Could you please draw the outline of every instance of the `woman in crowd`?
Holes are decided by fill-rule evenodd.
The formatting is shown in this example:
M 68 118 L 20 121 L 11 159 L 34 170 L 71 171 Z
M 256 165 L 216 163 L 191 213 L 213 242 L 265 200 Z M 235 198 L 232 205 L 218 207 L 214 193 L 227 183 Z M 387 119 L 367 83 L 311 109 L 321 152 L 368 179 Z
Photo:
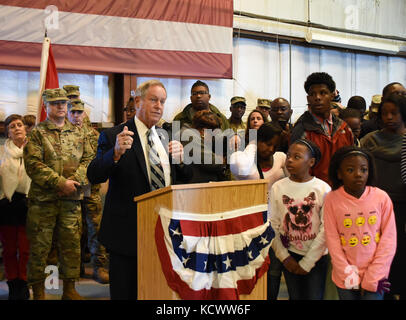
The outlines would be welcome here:
M 268 120 L 262 112 L 262 111 L 256 109 L 252 111 L 251 111 L 247 118 L 247 124 L 245 134 L 245 141 L 247 146 L 251 139 L 256 137 L 255 136 L 250 138 L 250 134 L 249 136 L 250 129 L 258 130 L 261 126 L 263 123 L 267 123 L 269 121 Z
M 23 158 L 23 148 L 26 143 L 26 131 L 22 116 L 16 114 L 12 114 L 5 119 L 5 130 L 7 138 L 0 156 L 0 237 L 3 247 L 3 258 L 8 287 L 9 287 L 9 300 L 25 300 L 29 299 L 29 291 L 27 285 L 27 263 L 29 255 L 29 243 L 26 236 L 25 226 L 27 213 L 26 196 L 29 190 L 31 181 L 27 175 L 25 170 Z
M 377 187 L 387 192 L 393 203 L 397 230 L 397 250 L 391 268 L 389 277 L 389 281 L 392 285 L 391 289 L 392 297 L 395 298 L 405 299 L 406 293 L 406 283 L 403 278 L 403 273 L 406 268 L 406 230 L 405 232 L 406 224 L 406 185 L 402 183 L 401 176 L 401 149 L 403 136 L 406 132 L 405 122 L 406 120 L 406 97 L 393 93 L 384 98 L 378 110 L 378 116 L 384 128 L 368 134 L 361 139 L 361 146 L 372 153 L 375 158 L 377 170 Z
M 238 151 L 232 154 L 230 158 L 230 169 L 235 178 L 239 180 L 254 179 L 266 179 L 268 182 L 268 189 L 270 192 L 273 183 L 287 176 L 287 172 L 285 166 L 286 155 L 282 152 L 275 152 L 279 146 L 282 132 L 281 126 L 274 122 L 269 122 L 259 126 L 257 137 L 257 143 L 252 141 L 243 151 Z M 279 292 L 282 269 L 282 264 L 275 256 L 273 249 L 271 247 L 269 252 L 270 258 L 270 268 L 268 272 L 268 298 L 271 300 L 276 300 Z M 268 210 L 268 219 L 272 213 Z M 269 201 L 267 206 L 270 208 Z

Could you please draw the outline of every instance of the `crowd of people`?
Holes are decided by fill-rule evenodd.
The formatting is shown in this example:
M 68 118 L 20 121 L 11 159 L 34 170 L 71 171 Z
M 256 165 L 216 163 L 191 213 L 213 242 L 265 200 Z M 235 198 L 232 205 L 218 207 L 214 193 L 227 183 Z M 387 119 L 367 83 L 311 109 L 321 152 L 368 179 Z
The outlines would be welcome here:
M 33 287 L 33 299 L 45 299 L 44 281 L 47 274 L 44 271 L 47 265 L 58 265 L 60 277 L 64 283 L 63 299 L 81 299 L 75 288 L 75 283 L 84 272 L 85 254 L 88 249 L 93 269 L 93 278 L 100 283 L 109 283 L 107 267 L 108 261 L 106 250 L 99 242 L 97 237 L 102 211 L 100 185 L 90 185 L 86 177 L 87 166 L 96 153 L 99 132 L 92 128 L 84 110 L 84 103 L 80 98 L 79 86 L 68 85 L 61 89 L 49 89 L 44 91 L 43 98 L 47 112 L 47 119 L 35 126 L 35 116 L 12 114 L 5 119 L 5 133 L 7 138 L 1 154 L 0 179 L 0 236 L 3 248 L 2 257 L 11 300 L 24 300 L 29 298 L 28 284 Z
M 84 110 L 77 85 L 45 90 L 43 97 L 47 110 L 47 120 L 36 125 L 28 135 L 29 120 L 17 115 L 10 115 L 5 122 L 7 138 L 1 158 L 0 177 L 0 234 L 10 299 L 29 299 L 28 285 L 33 286 L 33 299 L 44 299 L 44 268 L 56 256 L 63 282 L 63 299 L 82 299 L 75 289 L 85 257 L 85 241 L 89 247 L 96 281 L 110 283 L 110 299 L 137 299 L 137 209 L 133 197 L 173 184 L 252 179 L 266 179 L 268 183 L 268 217 L 275 234 L 269 253 L 268 299 L 277 300 L 282 273 L 285 279 L 290 300 L 334 298 L 355 300 L 364 299 L 406 299 L 405 283 L 402 279 L 402 271 L 405 267 L 406 221 L 403 214 L 406 209 L 406 90 L 402 84 L 395 82 L 386 85 L 382 92 L 373 96 L 369 108 L 363 96 L 352 96 L 344 107 L 333 79 L 328 73 L 318 72 L 309 75 L 304 84 L 309 108 L 292 124 L 292 107 L 286 98 L 258 99 L 256 108 L 243 120 L 247 105 L 245 96 L 231 97 L 229 119 L 211 102 L 208 84 L 198 80 L 191 87 L 190 103 L 170 122 L 163 121 L 162 116 L 167 95 L 165 86 L 157 80 L 146 81 L 139 86 L 124 108 L 126 121 L 119 125 L 99 132 L 92 128 Z M 100 183 L 109 184 L 102 215 Z

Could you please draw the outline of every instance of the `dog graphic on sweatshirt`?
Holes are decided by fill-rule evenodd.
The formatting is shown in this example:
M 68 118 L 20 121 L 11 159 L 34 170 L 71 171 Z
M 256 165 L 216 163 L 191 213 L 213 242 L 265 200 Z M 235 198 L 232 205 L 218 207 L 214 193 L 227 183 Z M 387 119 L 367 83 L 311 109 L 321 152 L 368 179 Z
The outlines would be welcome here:
M 302 249 L 303 247 L 302 241 L 306 241 L 314 239 L 317 235 L 315 233 L 311 233 L 312 229 L 312 224 L 313 208 L 315 207 L 315 203 L 316 197 L 314 192 L 312 192 L 302 200 L 296 200 L 285 195 L 282 196 L 283 203 L 286 207 L 288 212 L 286 214 L 283 222 L 283 226 L 285 234 L 283 237 L 282 241 L 286 247 L 287 241 L 296 243 L 294 244 L 298 249 Z

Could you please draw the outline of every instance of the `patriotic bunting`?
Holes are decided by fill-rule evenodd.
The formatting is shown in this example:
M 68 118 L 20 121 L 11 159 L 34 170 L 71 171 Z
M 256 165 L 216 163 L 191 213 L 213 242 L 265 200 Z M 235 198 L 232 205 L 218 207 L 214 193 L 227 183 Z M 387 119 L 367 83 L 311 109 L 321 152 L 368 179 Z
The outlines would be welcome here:
M 161 208 L 157 222 L 155 237 L 162 268 L 169 286 L 183 299 L 239 299 L 239 294 L 249 294 L 255 286 L 258 279 L 267 271 L 269 263 L 268 253 L 274 234 L 267 217 L 267 205 L 253 207 L 215 214 L 196 214 L 180 212 L 174 212 Z

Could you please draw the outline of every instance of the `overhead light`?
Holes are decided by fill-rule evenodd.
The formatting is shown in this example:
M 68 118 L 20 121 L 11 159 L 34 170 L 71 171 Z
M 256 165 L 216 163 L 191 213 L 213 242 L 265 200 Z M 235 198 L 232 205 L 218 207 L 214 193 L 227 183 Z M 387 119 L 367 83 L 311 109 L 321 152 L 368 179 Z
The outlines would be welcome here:
M 388 41 L 384 42 L 380 39 L 367 39 L 364 37 L 360 37 L 355 35 L 349 34 L 347 38 L 343 37 L 341 33 L 340 37 L 339 37 L 330 32 L 323 32 L 319 30 L 312 29 L 308 28 L 310 29 L 306 32 L 305 38 L 307 42 L 315 44 L 331 46 L 365 51 L 381 53 L 388 54 L 398 54 L 399 50 L 400 49 L 398 45 L 393 44 Z

